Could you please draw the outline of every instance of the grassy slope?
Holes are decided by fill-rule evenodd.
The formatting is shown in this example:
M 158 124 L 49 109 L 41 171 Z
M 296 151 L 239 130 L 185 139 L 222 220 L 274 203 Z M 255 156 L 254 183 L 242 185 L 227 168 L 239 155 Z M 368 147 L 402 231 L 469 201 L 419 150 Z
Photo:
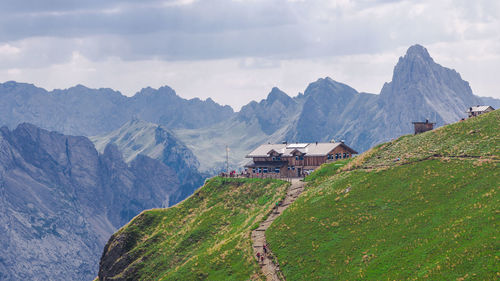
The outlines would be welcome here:
M 307 191 L 281 216 L 276 220 L 266 234 L 273 251 L 277 256 L 287 280 L 305 280 L 418 279 L 448 280 L 461 279 L 493 280 L 499 276 L 499 202 L 500 110 L 489 114 L 416 136 L 405 136 L 395 141 L 379 146 L 347 164 L 342 172 L 337 171 L 340 166 L 329 165 L 310 176 Z M 347 187 L 352 187 L 349 193 L 344 192 Z
M 272 207 L 273 203 L 283 197 L 288 184 L 283 181 L 251 179 L 230 179 L 214 178 L 187 200 L 172 208 L 145 211 L 111 237 L 116 241 L 121 241 L 120 237 L 127 237 L 126 245 L 128 252 L 126 256 L 129 261 L 125 276 L 131 280 L 195 280 L 199 279 L 220 280 L 238 280 L 259 279 L 259 269 L 252 257 L 253 253 L 251 248 L 250 231 Z

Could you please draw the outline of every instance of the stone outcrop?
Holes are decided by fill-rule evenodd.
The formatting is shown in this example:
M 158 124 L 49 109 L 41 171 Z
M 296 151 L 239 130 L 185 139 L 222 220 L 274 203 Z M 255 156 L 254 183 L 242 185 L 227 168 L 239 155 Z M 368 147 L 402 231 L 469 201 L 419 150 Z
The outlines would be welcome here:
M 174 170 L 157 160 L 140 155 L 128 164 L 123 159 L 116 145 L 108 145 L 100 155 L 87 137 L 69 136 L 47 131 L 25 122 L 12 131 L 5 127 L 0 128 L 0 234 L 0 280 L 91 280 L 97 275 L 98 261 L 104 245 L 111 234 L 144 209 L 169 206 L 170 196 L 179 192 L 180 184 Z

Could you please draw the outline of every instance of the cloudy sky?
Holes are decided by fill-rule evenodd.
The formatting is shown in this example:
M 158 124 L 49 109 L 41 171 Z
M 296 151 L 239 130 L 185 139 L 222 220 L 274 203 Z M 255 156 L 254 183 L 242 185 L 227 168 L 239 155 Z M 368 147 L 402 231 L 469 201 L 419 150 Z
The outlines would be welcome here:
M 125 0 L 1 0 L 0 5 L 0 82 L 11 80 L 32 83 L 48 89 L 65 88 L 80 84 L 95 88 L 108 87 L 116 89 L 129 97 L 145 86 L 158 87 L 169 84 L 182 98 L 211 97 L 218 102 L 238 108 L 252 100 L 263 99 L 274 85 L 293 96 L 305 90 L 307 84 L 321 77 L 329 76 L 362 92 L 379 93 L 383 83 L 391 80 L 393 67 L 409 46 L 416 43 L 424 45 L 436 62 L 456 70 L 469 82 L 476 95 L 500 97 L 500 92 L 497 81 L 500 75 L 500 1 L 494 0 L 417 0 L 409 1 L 387 0 L 262 0 L 145 0 L 141 1 Z

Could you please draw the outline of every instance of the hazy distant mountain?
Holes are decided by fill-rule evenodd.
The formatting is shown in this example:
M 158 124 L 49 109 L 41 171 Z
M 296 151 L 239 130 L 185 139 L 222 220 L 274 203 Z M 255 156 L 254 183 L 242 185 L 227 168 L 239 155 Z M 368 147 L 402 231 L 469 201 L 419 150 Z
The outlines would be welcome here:
M 98 260 L 103 246 L 110 234 L 123 225 L 142 210 L 157 207 L 167 206 L 171 195 L 179 193 L 180 185 L 174 169 L 146 156 L 139 155 L 127 165 L 115 145 L 108 145 L 100 155 L 96 150 L 92 142 L 85 137 L 68 136 L 40 129 L 31 124 L 22 124 L 12 131 L 4 126 L 0 130 L 0 280 L 91 280 L 96 276 Z
M 425 48 L 419 45 L 415 45 L 409 48 L 405 56 L 400 59 L 394 70 L 392 82 L 385 84 L 381 92 L 379 102 L 386 116 L 386 123 L 398 122 L 402 125 L 395 134 L 408 133 L 412 129 L 411 121 L 428 119 L 437 122 L 438 126 L 448 123 L 455 122 L 466 116 L 465 110 L 472 105 L 481 104 L 481 100 L 473 94 L 468 82 L 464 81 L 456 71 L 442 66 L 434 62 Z
M 478 97 L 481 99 L 482 103 L 482 105 L 489 105 L 491 106 L 495 109 L 499 109 L 500 107 L 500 99 L 498 99 L 491 97 Z
M 285 93 L 276 87 L 274 87 L 268 95 L 267 98 L 258 103 L 253 101 L 243 107 L 238 114 L 237 119 L 241 121 L 250 122 L 254 120 L 259 123 L 260 127 L 264 133 L 270 135 L 287 123 L 297 114 L 302 106 L 301 100 L 294 99 L 290 97 Z
M 130 99 L 130 109 L 133 116 L 146 121 L 166 126 L 168 128 L 186 128 L 193 129 L 207 127 L 227 119 L 234 114 L 233 109 L 229 106 L 222 106 L 216 103 L 210 98 L 204 101 L 197 98 L 187 100 L 177 96 L 174 90 L 167 86 L 163 86 L 157 90 L 148 87 L 143 89 Z
M 319 79 L 308 86 L 304 93 L 305 102 L 297 119 L 294 126 L 288 129 L 284 137 L 287 141 L 303 141 L 307 142 L 322 141 L 329 141 L 332 139 L 344 138 L 339 132 L 345 131 L 350 132 L 358 132 L 360 128 L 349 126 L 354 122 L 364 119 L 371 115 L 376 107 L 375 101 L 378 96 L 370 94 L 361 94 L 347 85 L 335 81 L 328 77 L 323 79 Z
M 0 85 L 0 124 L 13 128 L 22 122 L 30 122 L 45 129 L 57 131 L 68 134 L 91 136 L 110 132 L 118 128 L 126 121 L 135 117 L 172 128 L 199 128 L 213 125 L 235 114 L 230 106 L 222 106 L 209 99 L 202 101 L 197 98 L 186 100 L 176 95 L 175 91 L 168 87 L 162 87 L 158 89 L 146 88 L 130 98 L 110 89 L 90 89 L 80 85 L 64 90 L 55 90 L 50 92 L 32 85 L 10 81 Z
M 139 155 L 145 155 L 149 157 L 160 161 L 173 170 L 181 186 L 178 190 L 178 193 L 170 196 L 170 204 L 174 204 L 185 198 L 203 184 L 204 178 L 198 170 L 200 164 L 194 154 L 179 140 L 169 130 L 162 126 L 136 119 L 128 122 L 118 129 L 107 134 L 90 138 L 94 143 L 98 151 L 103 152 L 108 144 L 115 144 L 123 154 L 124 158 L 127 163 L 131 162 L 136 159 Z

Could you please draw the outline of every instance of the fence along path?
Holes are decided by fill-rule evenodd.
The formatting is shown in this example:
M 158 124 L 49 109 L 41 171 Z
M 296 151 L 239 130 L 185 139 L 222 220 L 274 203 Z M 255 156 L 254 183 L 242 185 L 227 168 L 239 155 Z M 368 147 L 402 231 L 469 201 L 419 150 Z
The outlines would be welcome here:
M 278 207 L 273 209 L 272 212 L 265 221 L 260 224 L 260 226 L 251 233 L 252 244 L 255 258 L 257 258 L 257 253 L 264 254 L 263 245 L 267 245 L 265 234 L 265 232 L 275 219 L 280 216 L 283 211 L 288 208 L 288 206 L 296 200 L 296 199 L 304 189 L 305 183 L 298 178 L 296 179 L 292 179 L 292 184 L 288 189 L 285 198 Z M 269 247 L 268 248 L 267 256 L 265 254 L 264 262 L 258 261 L 262 271 L 268 281 L 277 281 L 285 279 L 279 268 L 279 263 Z

